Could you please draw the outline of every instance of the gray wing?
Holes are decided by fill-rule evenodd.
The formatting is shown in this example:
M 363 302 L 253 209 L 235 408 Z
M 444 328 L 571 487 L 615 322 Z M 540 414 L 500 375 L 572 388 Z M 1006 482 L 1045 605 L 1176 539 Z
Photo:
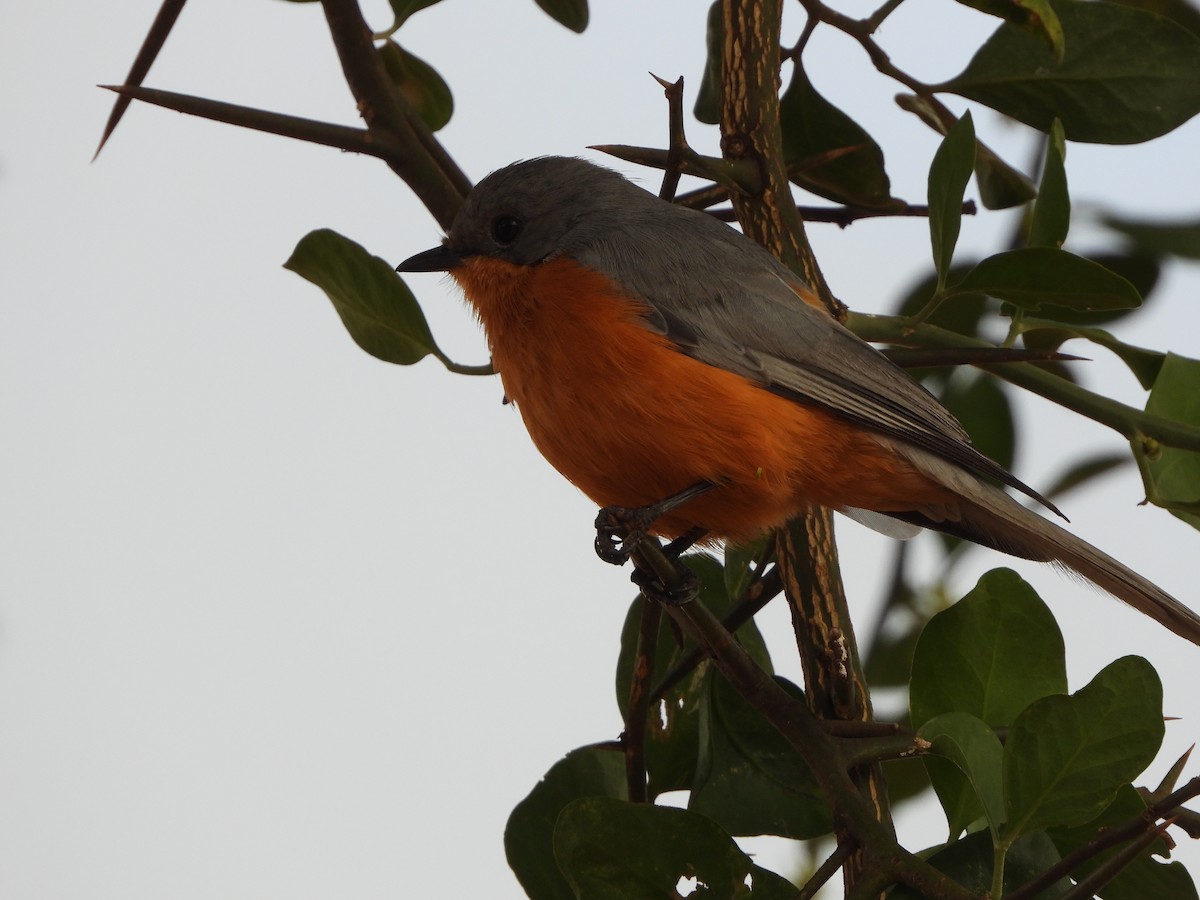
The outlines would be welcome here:
M 628 229 L 619 243 L 596 240 L 573 254 L 582 262 L 605 273 L 638 292 L 648 305 L 647 325 L 670 338 L 682 352 L 698 360 L 743 375 L 766 388 L 801 403 L 819 406 L 869 429 L 927 450 L 936 456 L 1013 487 L 1058 513 L 1051 503 L 973 447 L 964 428 L 930 393 L 882 354 L 826 314 L 805 304 L 789 285 L 798 279 L 762 248 L 713 218 L 681 209 L 687 220 L 677 223 L 687 236 L 687 254 L 657 222 Z

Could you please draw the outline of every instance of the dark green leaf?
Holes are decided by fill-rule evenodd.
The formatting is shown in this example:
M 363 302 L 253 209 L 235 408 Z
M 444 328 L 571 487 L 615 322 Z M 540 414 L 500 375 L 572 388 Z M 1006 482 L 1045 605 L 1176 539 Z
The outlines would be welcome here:
M 987 896 L 991 886 L 993 863 L 993 850 L 989 832 L 983 831 L 971 834 L 929 854 L 927 850 L 922 854 L 931 865 L 980 897 Z M 1044 833 L 1038 832 L 1017 838 L 1007 855 L 1004 873 L 1004 886 L 1006 894 L 1034 878 L 1059 861 L 1059 856 L 1052 842 Z M 1064 878 L 1037 895 L 1040 900 L 1049 900 L 1063 896 L 1070 887 L 1070 882 Z M 925 900 L 926 895 L 902 885 L 888 894 L 888 900 Z
M 331 230 L 323 229 L 311 232 L 300 241 L 284 266 L 319 287 L 326 293 L 353 339 L 365 351 L 383 361 L 406 365 L 416 363 L 430 353 L 440 356 L 423 314 L 415 298 L 390 265 L 355 243 Z
M 693 111 L 695 118 L 702 123 L 712 125 L 718 124 L 720 119 L 721 69 L 721 59 L 723 35 L 723 20 L 720 0 L 715 0 L 709 8 L 707 16 L 706 43 L 707 52 L 705 65 Z
M 1166 841 L 1162 841 L 1146 850 L 1098 892 L 1104 900 L 1197 900 L 1196 889 L 1186 868 L 1179 862 L 1163 864 L 1154 860 L 1154 854 L 1165 855 L 1167 851 Z M 1107 830 L 1127 824 L 1143 815 L 1146 807 L 1137 790 L 1129 784 L 1120 788 L 1115 799 L 1097 818 L 1077 827 L 1050 829 L 1049 834 L 1061 854 L 1065 856 L 1100 836 Z M 1116 853 L 1119 848 L 1113 848 L 1094 858 L 1074 873 L 1078 879 Z
M 952 303 L 943 303 L 928 317 L 927 322 L 960 334 L 979 337 L 979 326 L 991 302 L 985 295 L 978 294 L 973 296 L 957 295 Z M 936 275 L 930 274 L 911 287 L 899 301 L 896 308 L 896 315 L 912 316 L 924 309 L 934 295 L 937 288 Z M 973 268 L 973 264 L 956 262 L 947 273 L 946 282 L 953 283 L 959 281 Z
M 436 4 L 441 0 L 389 0 L 395 19 L 395 27 L 399 27 L 410 17 L 417 12 Z
M 1047 499 L 1055 500 L 1077 487 L 1118 468 L 1129 464 L 1131 460 L 1128 454 L 1115 454 L 1101 453 L 1086 458 L 1072 465 L 1042 492 Z
M 1066 53 L 1061 61 L 1040 41 L 1010 24 L 1001 25 L 959 76 L 937 87 L 983 103 L 1047 133 L 1055 116 L 1061 118 L 1068 140 L 1118 144 L 1142 142 L 1169 132 L 1200 111 L 1200 40 L 1174 23 L 1138 9 L 1084 0 L 1053 0 L 1065 37 Z
M 959 781 L 933 779 L 933 783 L 948 819 L 951 835 L 956 837 L 978 818 L 978 810 L 982 812 L 993 835 L 998 837 L 1004 820 L 1004 801 L 1002 783 L 1003 748 L 994 730 L 977 717 L 965 712 L 951 712 L 936 716 L 925 723 L 918 731 L 918 736 L 932 743 L 932 752 L 956 766 L 970 784 L 972 802 L 965 802 L 958 788 Z
M 755 573 L 751 571 L 751 565 L 763 557 L 769 538 L 765 536 L 745 544 L 726 544 L 724 552 L 724 577 L 726 594 L 732 604 L 739 601 L 747 585 Z
M 1022 337 L 1025 344 L 1032 349 L 1058 349 L 1065 341 L 1075 338 L 1082 338 L 1109 349 L 1127 365 L 1145 389 L 1150 389 L 1157 379 L 1165 359 L 1165 354 L 1121 342 L 1110 333 L 1101 329 L 1060 325 L 1055 321 L 1027 318 L 1022 322 Z
M 1152 502 L 1169 510 L 1179 518 L 1200 529 L 1200 453 L 1163 446 L 1148 456 L 1146 470 L 1149 481 L 1147 493 Z M 1200 428 L 1200 361 L 1168 353 L 1146 404 L 1146 412 Z
M 1004 748 L 1004 773 L 1007 834 L 1022 834 L 1050 827 L 1079 825 L 1096 817 L 1112 802 L 1119 788 L 1141 773 L 1153 760 L 1163 738 L 1162 685 L 1151 664 L 1139 657 L 1128 655 L 1107 666 L 1089 684 L 1071 696 L 1048 696 L 1034 702 L 1012 722 Z
M 1042 42 L 1056 58 L 1061 59 L 1064 53 L 1064 38 L 1061 24 L 1053 8 L 1047 0 L 958 0 L 963 4 L 1003 19 Z
M 1024 204 L 1036 196 L 1037 190 L 1032 181 L 1021 172 L 1009 165 L 982 142 L 977 140 L 974 170 L 981 201 L 986 208 L 994 210 L 1007 209 Z M 914 113 L 933 129 L 944 135 L 948 130 L 944 120 L 944 111 L 930 99 L 902 93 L 895 98 L 901 108 Z
M 1140 305 L 1141 298 L 1136 289 L 1125 279 L 1094 262 L 1059 249 L 1032 247 L 999 253 L 981 261 L 958 283 L 948 288 L 948 295 L 983 293 L 1025 309 L 1035 310 L 1044 305 L 1084 310 L 1127 309 Z
M 1118 4 L 1143 10 L 1173 21 L 1193 34 L 1200 36 L 1200 10 L 1188 0 L 1109 0 Z
M 577 33 L 581 33 L 586 29 L 589 19 L 588 0 L 534 0 L 539 7 L 557 22 Z
M 648 794 L 651 799 L 669 791 L 689 789 L 694 781 L 699 737 L 699 710 L 704 694 L 703 686 L 710 662 L 703 661 L 657 703 L 650 706 L 644 735 Z M 616 682 L 618 705 L 624 718 L 627 714 L 633 667 L 642 609 L 646 601 L 639 598 L 632 604 L 622 632 Z M 681 647 L 665 618 L 659 632 L 654 669 L 650 682 L 652 690 L 693 645 L 689 642 Z
M 1060 308 L 1054 309 L 1054 319 L 1059 322 L 1087 326 L 1103 325 L 1122 319 L 1143 309 L 1151 299 L 1161 271 L 1161 265 L 1157 258 L 1138 249 L 1121 252 L 1087 254 L 1087 258 L 1122 277 L 1131 283 L 1143 299 L 1142 305 L 1128 309 L 1089 311 Z
M 405 50 L 389 39 L 378 51 L 390 79 L 421 119 L 434 132 L 448 124 L 453 112 L 453 97 L 448 86 L 435 69 L 419 58 Z
M 599 798 L 576 800 L 562 811 L 555 830 L 555 852 L 560 867 L 578 897 L 588 900 L 661 900 L 677 895 L 680 880 L 692 878 L 706 887 L 693 896 L 754 900 L 792 900 L 797 890 L 785 879 L 754 864 L 719 826 L 704 817 L 685 810 Z
M 700 717 L 700 755 L 688 808 L 709 818 L 733 835 L 770 834 L 807 840 L 831 832 L 831 815 L 806 765 L 794 747 L 774 727 L 715 672 L 708 679 L 708 690 Z M 795 696 L 803 697 L 799 689 L 780 678 L 780 685 Z
M 929 219 L 933 255 L 939 288 L 945 284 L 961 225 L 962 205 L 966 187 L 974 165 L 975 139 L 972 118 L 968 112 L 951 128 L 935 154 L 930 168 L 928 189 Z
M 699 715 L 709 663 L 704 661 L 650 709 L 645 735 L 645 747 L 649 795 L 652 799 L 665 792 L 690 788 L 694 782 L 699 736 Z M 616 697 L 623 718 L 627 711 L 643 601 L 637 598 L 631 606 L 624 623 L 616 673 Z M 701 600 L 715 615 L 722 616 L 728 611 L 731 602 L 725 588 L 724 570 L 719 562 L 707 554 L 690 554 L 682 559 L 701 579 Z M 651 686 L 657 685 L 695 646 L 690 640 L 681 646 L 665 619 L 660 631 Z M 770 671 L 771 662 L 762 637 L 755 623 L 751 621 L 737 629 L 738 639 L 759 664 Z
M 1063 638 L 1051 613 L 1032 588 L 1010 569 L 997 569 L 985 574 L 973 590 L 955 605 L 933 617 L 921 636 L 914 657 L 910 697 L 913 726 L 918 728 L 937 715 L 953 711 L 968 712 L 994 727 L 1010 724 L 1023 709 L 1038 698 L 1067 691 Z
M 508 863 L 529 897 L 535 900 L 574 900 L 575 894 L 559 870 L 554 854 L 554 826 L 562 809 L 574 800 L 584 797 L 626 798 L 625 763 L 623 754 L 614 750 L 585 747 L 573 751 L 553 766 L 538 785 L 513 809 L 506 826 L 504 840 Z
M 808 191 L 839 203 L 873 209 L 887 208 L 899 204 L 890 194 L 890 181 L 885 170 L 883 153 L 879 146 L 861 126 L 817 92 L 798 59 L 793 67 L 792 81 L 780 99 L 780 112 L 785 158 L 790 179 Z
M 1037 195 L 1037 189 L 1027 176 L 1007 163 L 983 144 L 977 142 L 975 173 L 981 201 L 985 208 L 992 210 L 1009 209 L 1026 203 Z
M 1127 236 L 1139 249 L 1154 255 L 1172 255 L 1187 259 L 1200 259 L 1200 220 L 1171 223 L 1129 220 L 1114 216 L 1107 216 L 1103 220 L 1107 226 Z
M 1008 395 L 1001 382 L 990 375 L 974 371 L 967 371 L 952 379 L 940 394 L 941 402 L 951 410 L 968 432 L 976 448 L 1008 470 L 1013 468 L 1016 444 L 1015 424 Z
M 914 656 L 910 692 L 911 722 L 918 729 L 937 716 L 953 712 L 969 713 L 991 727 L 1009 725 L 1026 706 L 1042 696 L 1066 691 L 1065 652 L 1060 631 L 1049 610 L 1029 585 L 1009 569 L 997 569 L 985 574 L 974 589 L 955 605 L 934 616 L 920 637 Z M 983 812 L 968 781 L 958 768 L 943 760 L 927 758 L 926 768 L 945 810 L 952 835 L 956 835 Z
M 1060 121 L 1056 118 L 1053 123 L 1047 143 L 1043 172 L 1037 198 L 1034 203 L 1028 241 L 1028 246 L 1058 248 L 1066 241 L 1070 220 L 1071 210 L 1065 166 L 1065 141 Z

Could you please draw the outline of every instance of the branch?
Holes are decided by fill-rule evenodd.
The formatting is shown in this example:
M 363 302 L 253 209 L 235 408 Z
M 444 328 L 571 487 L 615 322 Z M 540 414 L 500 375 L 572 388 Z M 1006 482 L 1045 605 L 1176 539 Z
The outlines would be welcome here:
M 1200 777 L 1196 777 L 1162 800 L 1152 804 L 1140 815 L 1132 819 L 1124 825 L 1102 831 L 1095 839 L 1072 852 L 1037 877 L 1006 896 L 1005 900 L 1029 900 L 1050 885 L 1069 874 L 1110 848 L 1139 837 L 1158 828 L 1158 820 L 1168 816 L 1190 799 L 1200 795 Z
M 1113 429 L 1130 441 L 1140 442 L 1148 437 L 1168 446 L 1200 452 L 1200 429 L 1140 410 L 1093 392 L 1028 363 L 1016 363 L 1001 365 L 986 364 L 978 367 L 999 377 Z M 997 345 L 925 323 L 915 324 L 908 318 L 851 313 L 847 320 L 848 327 L 865 340 L 926 348 L 960 349 L 965 348 L 993 348 Z
M 105 89 L 115 92 L 127 102 L 134 99 L 153 105 L 227 124 L 385 159 L 401 150 L 386 134 L 258 109 L 184 94 L 128 85 L 100 85 Z
M 141 84 L 165 42 L 181 11 L 186 0 L 164 0 L 148 33 L 125 79 L 126 85 L 137 86 Z M 115 102 L 92 160 L 97 157 L 114 131 L 133 98 L 126 96 L 119 96 Z
M 872 863 L 871 884 L 901 882 L 925 893 L 932 900 L 977 900 L 972 893 L 900 846 L 890 828 L 876 819 L 876 811 L 848 774 L 838 743 L 824 732 L 819 721 L 803 703 L 790 695 L 756 663 L 699 600 L 663 607 L 683 632 L 707 650 L 725 679 L 800 753 L 833 810 L 836 822 L 867 854 Z M 675 573 L 675 578 L 664 577 L 664 586 L 669 590 L 679 587 L 679 576 L 655 539 L 642 539 L 636 551 L 649 562 L 655 574 Z
M 388 77 L 356 0 L 321 0 L 332 38 L 340 59 L 345 77 L 369 130 L 386 134 L 400 150 L 383 158 L 388 164 L 412 189 L 444 230 L 448 230 L 463 199 L 470 190 L 470 182 L 430 131 L 405 102 Z

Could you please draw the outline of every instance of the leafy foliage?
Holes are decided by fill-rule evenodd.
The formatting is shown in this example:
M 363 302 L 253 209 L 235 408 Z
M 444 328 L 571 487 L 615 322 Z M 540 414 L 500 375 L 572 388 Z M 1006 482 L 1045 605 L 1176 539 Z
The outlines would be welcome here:
M 1049 898 L 1080 884 L 1108 900 L 1193 900 L 1197 891 L 1182 865 L 1155 861 L 1169 846 L 1150 826 L 1163 818 L 1133 786 L 1163 740 L 1162 688 L 1152 664 L 1136 656 L 1118 659 L 1070 694 L 1063 637 L 1043 600 L 1011 570 L 993 570 L 955 605 L 940 586 L 917 588 L 899 550 L 882 623 L 866 667 L 876 687 L 908 684 L 908 721 L 883 735 L 810 733 L 807 747 L 763 698 L 769 696 L 806 722 L 808 696 L 774 672 L 767 647 L 748 610 L 780 576 L 767 543 L 683 559 L 702 584 L 698 606 L 740 624 L 721 636 L 760 677 L 757 693 L 739 686 L 706 655 L 717 651 L 662 627 L 641 647 L 650 602 L 640 596 L 630 605 L 617 658 L 616 700 L 627 733 L 622 742 L 583 746 L 558 761 L 512 812 L 504 837 L 510 866 L 531 899 L 672 897 L 792 897 L 796 891 L 785 879 L 754 864 L 732 838 L 763 833 L 815 841 L 856 824 L 875 838 L 834 776 L 875 777 L 870 765 L 897 755 L 922 761 L 888 768 L 904 780 L 894 800 L 933 788 L 947 818 L 947 841 L 916 856 L 893 844 L 881 854 L 908 863 L 881 876 L 895 898 L 1001 895 L 1041 878 Z M 1069 462 L 1053 493 L 1096 479 L 1131 458 L 1139 465 L 1149 500 L 1200 528 L 1200 361 L 1129 344 L 1100 324 L 1118 323 L 1150 297 L 1166 259 L 1200 259 L 1200 227 L 1194 219 L 1166 223 L 1101 212 L 1096 217 L 1125 246 L 1089 256 L 1066 249 L 1075 210 L 1068 186 L 1067 142 L 1136 143 L 1167 133 L 1200 112 L 1200 16 L 1184 0 L 963 0 L 965 5 L 1003 20 L 959 75 L 929 86 L 895 69 L 872 37 L 893 4 L 858 22 L 808 0 L 809 28 L 834 27 L 860 42 L 879 71 L 905 85 L 899 104 L 943 137 L 929 167 L 927 195 L 932 271 L 898 302 L 891 334 L 931 352 L 1010 349 L 1052 354 L 1069 341 L 1085 341 L 1117 354 L 1149 394 L 1144 412 L 1086 391 L 1059 360 L 1044 361 L 1052 377 L 1024 380 L 1057 402 L 1109 425 L 1129 439 L 1130 456 L 1089 453 Z M 845 219 L 910 210 L 893 194 L 883 148 L 863 126 L 817 91 L 806 67 L 807 29 L 794 45 L 764 55 L 761 88 L 775 95 L 787 62 L 792 76 L 778 98 L 777 159 L 793 185 L 842 206 Z M 461 202 L 466 182 L 430 133 L 444 127 L 453 115 L 453 95 L 441 74 L 394 38 L 408 20 L 439 0 L 389 0 L 395 23 L 357 63 L 387 73 L 388 102 L 369 107 L 377 117 L 399 107 L 400 121 L 374 122 L 352 148 L 384 157 L 445 222 Z M 415 298 L 388 264 L 332 230 L 318 230 L 302 238 L 285 266 L 324 290 L 355 343 L 380 360 L 409 366 L 432 354 L 455 372 L 491 371 L 454 365 L 439 350 Z M 980 448 L 1007 467 L 1018 451 L 1010 387 L 986 374 L 914 371 L 962 420 Z M 953 92 L 1044 132 L 1038 183 L 989 148 L 970 113 L 955 117 L 937 97 Z M 984 207 L 1026 207 L 1009 246 L 974 260 L 955 258 L 972 173 Z M 700 123 L 718 123 L 728 108 L 728 10 L 717 1 L 706 12 L 707 61 L 693 111 Z M 554 20 L 577 33 L 589 24 L 588 0 L 535 0 Z M 279 118 L 256 121 L 219 104 L 188 98 L 190 111 L 287 134 Z M 853 634 L 821 647 L 827 672 L 852 681 Z M 673 133 L 671 150 L 695 172 L 716 171 Z M 162 29 L 147 40 L 135 71 L 144 73 L 166 36 Z M 663 806 L 664 795 L 686 792 L 686 810 Z M 946 541 L 944 563 L 951 566 L 957 541 Z M 667 166 L 672 153 L 642 154 Z M 1129 830 L 1125 844 L 1102 842 Z M 307 121 L 295 134 L 315 139 Z M 349 30 L 361 45 L 365 25 Z

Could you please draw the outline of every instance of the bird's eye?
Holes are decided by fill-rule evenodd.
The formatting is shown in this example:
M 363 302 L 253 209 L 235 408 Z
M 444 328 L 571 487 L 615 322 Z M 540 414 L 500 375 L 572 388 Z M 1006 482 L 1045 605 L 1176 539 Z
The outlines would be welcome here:
M 493 221 L 491 229 L 492 236 L 496 242 L 502 245 L 509 245 L 514 242 L 522 230 L 523 222 L 519 219 L 511 215 L 501 215 Z

